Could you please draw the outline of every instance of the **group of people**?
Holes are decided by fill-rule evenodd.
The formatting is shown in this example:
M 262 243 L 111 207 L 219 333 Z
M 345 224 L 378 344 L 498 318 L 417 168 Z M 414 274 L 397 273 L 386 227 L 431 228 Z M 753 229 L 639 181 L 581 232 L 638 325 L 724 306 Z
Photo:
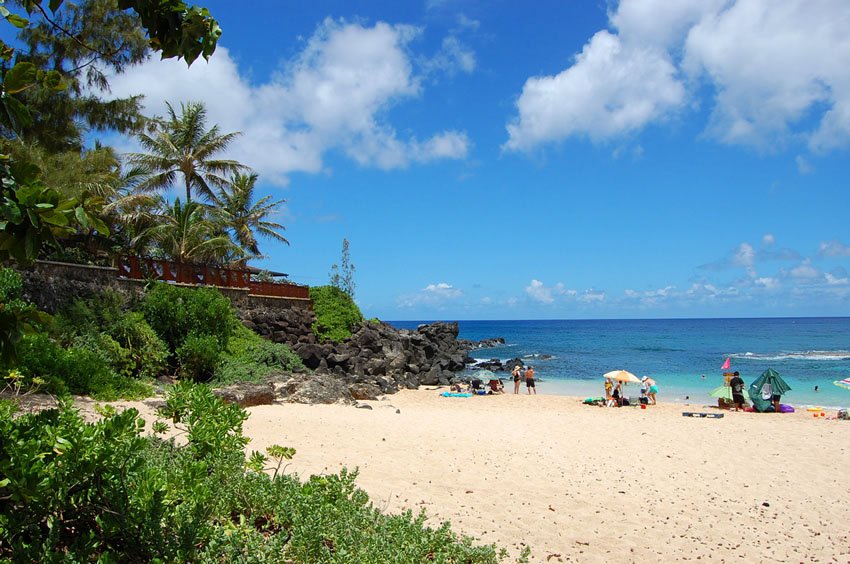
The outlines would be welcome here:
M 611 378 L 606 378 L 605 385 L 606 405 L 610 407 L 628 405 L 628 399 L 623 396 L 622 382 L 618 381 L 615 383 Z M 639 401 L 643 404 L 656 405 L 657 401 L 658 386 L 655 380 L 645 375 L 641 380 L 640 394 Z
M 536 396 L 536 388 L 534 370 L 532 366 L 527 367 L 523 373 L 522 365 L 518 364 L 514 366 L 511 374 L 514 384 L 514 394 L 519 394 L 519 392 L 521 383 L 524 379 L 528 394 L 534 393 Z

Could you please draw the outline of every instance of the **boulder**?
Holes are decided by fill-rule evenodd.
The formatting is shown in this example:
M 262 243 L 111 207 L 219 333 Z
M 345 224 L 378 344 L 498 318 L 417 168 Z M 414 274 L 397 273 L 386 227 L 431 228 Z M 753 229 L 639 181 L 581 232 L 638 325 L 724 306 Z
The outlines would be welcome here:
M 373 384 L 367 383 L 356 383 L 349 386 L 349 390 L 352 397 L 356 400 L 377 400 L 383 393 L 381 388 Z
M 338 403 L 351 404 L 355 403 L 351 393 L 343 380 L 336 376 L 328 374 L 311 373 L 307 374 L 294 376 L 277 388 L 277 393 L 281 400 L 290 403 L 319 404 L 329 404 Z
M 240 383 L 214 390 L 212 392 L 226 402 L 236 404 L 244 408 L 259 405 L 268 405 L 273 403 L 275 399 L 275 390 L 271 384 Z

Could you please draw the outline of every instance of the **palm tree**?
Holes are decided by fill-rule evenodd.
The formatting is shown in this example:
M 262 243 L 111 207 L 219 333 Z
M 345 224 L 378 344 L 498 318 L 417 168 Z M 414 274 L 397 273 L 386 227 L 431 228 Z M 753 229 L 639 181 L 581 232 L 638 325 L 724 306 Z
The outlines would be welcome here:
M 164 199 L 160 200 L 159 213 L 156 224 L 148 227 L 139 233 L 131 242 L 134 246 L 143 245 L 150 245 L 164 257 L 179 263 L 190 264 L 217 264 L 243 256 L 242 250 L 229 239 L 207 215 L 207 207 L 197 202 L 187 202 L 184 206 L 178 197 L 170 207 Z
M 173 186 L 179 174 L 183 176 L 186 193 L 186 203 L 191 202 L 193 192 L 202 197 L 212 199 L 214 195 L 211 185 L 221 187 L 227 183 L 223 175 L 237 173 L 247 168 L 236 161 L 212 158 L 227 148 L 238 136 L 238 132 L 221 134 L 217 125 L 206 130 L 206 109 L 203 103 L 190 102 L 182 105 L 179 117 L 171 105 L 167 103 L 169 119 L 159 124 L 152 134 L 140 133 L 137 138 L 148 153 L 133 153 L 128 155 L 130 162 L 151 171 L 151 175 L 138 189 L 145 191 L 159 191 Z
M 286 229 L 282 224 L 267 220 L 275 212 L 286 200 L 271 201 L 272 196 L 266 196 L 253 203 L 255 195 L 255 185 L 258 178 L 257 173 L 239 174 L 234 175 L 227 184 L 219 188 L 212 198 L 212 213 L 215 219 L 221 223 L 229 234 L 233 242 L 256 257 L 260 256 L 257 238 L 257 234 L 289 245 L 289 241 L 278 232 Z

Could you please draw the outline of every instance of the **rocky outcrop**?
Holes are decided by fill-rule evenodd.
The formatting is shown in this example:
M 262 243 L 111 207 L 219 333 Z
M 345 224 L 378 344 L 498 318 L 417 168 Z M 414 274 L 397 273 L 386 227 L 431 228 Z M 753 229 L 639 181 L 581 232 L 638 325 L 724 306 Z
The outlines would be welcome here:
M 463 348 L 457 338 L 458 324 L 442 322 L 421 326 L 414 330 L 396 329 L 387 324 L 378 322 L 364 322 L 355 329 L 351 337 L 341 343 L 320 343 L 310 342 L 296 343 L 292 348 L 301 358 L 307 368 L 334 375 L 344 380 L 350 386 L 364 384 L 370 388 L 358 387 L 354 388 L 359 395 L 362 390 L 370 390 L 372 396 L 377 388 L 381 394 L 392 393 L 402 388 L 415 388 L 421 385 L 447 385 L 455 379 L 455 373 L 464 369 L 467 359 L 467 350 Z
M 505 339 L 501 337 L 494 338 L 489 338 L 478 341 L 464 340 L 459 341 L 460 345 L 467 350 L 473 350 L 494 348 L 505 345 Z
M 290 308 L 246 307 L 242 306 L 238 311 L 239 316 L 243 324 L 265 338 L 292 346 L 299 344 L 316 344 L 316 339 L 311 327 L 315 320 L 315 314 L 309 308 Z

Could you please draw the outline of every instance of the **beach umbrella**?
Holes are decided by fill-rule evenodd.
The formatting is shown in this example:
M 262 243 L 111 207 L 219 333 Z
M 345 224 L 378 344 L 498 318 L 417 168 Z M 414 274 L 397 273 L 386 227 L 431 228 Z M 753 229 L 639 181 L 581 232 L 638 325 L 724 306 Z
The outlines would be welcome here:
M 603 379 L 610 379 L 625 383 L 640 383 L 640 379 L 636 376 L 628 371 L 622 370 L 614 370 L 603 375 Z
M 756 410 L 761 412 L 772 406 L 772 396 L 780 396 L 791 390 L 790 386 L 782 379 L 778 372 L 769 367 L 758 379 L 751 384 L 749 388 L 750 396 Z
M 710 392 L 710 396 L 712 397 L 724 399 L 730 402 L 734 401 L 733 400 L 732 395 L 732 390 L 731 386 L 727 386 L 723 385 L 716 388 Z M 751 399 L 746 389 L 742 389 L 742 394 L 747 402 Z
M 833 384 L 839 387 L 847 389 L 850 389 L 850 378 L 846 378 L 846 379 L 835 381 L 833 381 Z
M 494 379 L 498 379 L 495 373 L 489 370 L 480 370 L 474 373 L 473 373 L 472 377 L 480 380 L 485 382 Z

